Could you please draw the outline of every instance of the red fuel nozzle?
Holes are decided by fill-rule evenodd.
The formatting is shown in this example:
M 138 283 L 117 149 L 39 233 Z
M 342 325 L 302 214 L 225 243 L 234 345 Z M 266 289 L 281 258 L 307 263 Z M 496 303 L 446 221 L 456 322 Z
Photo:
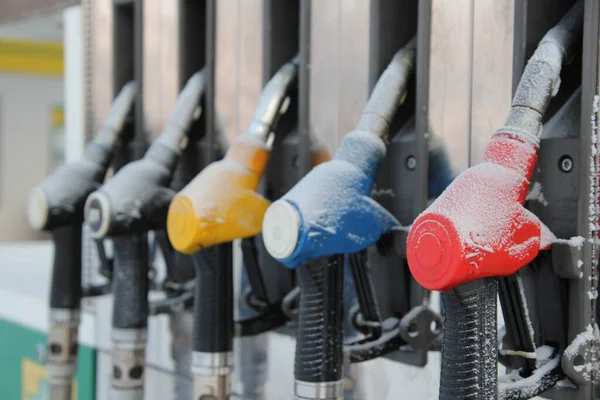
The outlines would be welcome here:
M 531 176 L 536 163 L 538 145 L 506 133 L 499 132 L 494 135 L 485 151 L 483 161 L 460 174 L 439 198 L 416 219 L 409 233 L 407 245 L 407 256 L 410 269 L 415 279 L 425 288 L 431 290 L 447 291 L 461 284 L 489 276 L 504 276 L 512 274 L 533 260 L 541 249 L 548 247 L 551 243 L 552 235 L 536 216 L 523 207 L 527 193 Z

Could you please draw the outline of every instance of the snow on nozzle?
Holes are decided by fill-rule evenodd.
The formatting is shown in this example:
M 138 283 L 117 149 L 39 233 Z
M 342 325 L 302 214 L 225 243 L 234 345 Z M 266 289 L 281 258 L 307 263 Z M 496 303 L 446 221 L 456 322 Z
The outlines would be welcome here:
M 532 261 L 540 251 L 550 245 L 553 236 L 535 215 L 523 207 L 529 185 L 529 181 L 536 163 L 538 147 L 532 143 L 505 133 L 496 133 L 486 149 L 481 163 L 461 173 L 439 197 L 413 223 L 407 240 L 407 259 L 413 277 L 425 288 L 431 290 L 447 291 L 464 283 L 487 277 L 511 275 Z
M 319 165 L 310 172 L 281 199 L 273 203 L 265 214 L 262 227 L 265 246 L 271 255 L 290 268 L 296 268 L 310 260 L 337 254 L 357 252 L 373 244 L 384 234 L 399 226 L 398 221 L 386 210 L 374 200 L 370 196 L 379 167 L 386 153 L 385 144 L 381 138 L 369 132 L 353 131 L 345 137 L 333 160 Z
M 370 196 L 378 171 L 386 153 L 385 139 L 388 135 L 390 122 L 401 104 L 411 75 L 414 71 L 416 40 L 412 40 L 395 54 L 375 85 L 355 130 L 345 137 L 333 160 L 320 165 L 311 171 L 285 195 L 268 210 L 263 221 L 263 238 L 267 249 L 272 256 L 290 268 L 295 268 L 311 260 L 337 254 L 353 253 L 371 246 L 384 234 L 399 226 L 399 222 Z

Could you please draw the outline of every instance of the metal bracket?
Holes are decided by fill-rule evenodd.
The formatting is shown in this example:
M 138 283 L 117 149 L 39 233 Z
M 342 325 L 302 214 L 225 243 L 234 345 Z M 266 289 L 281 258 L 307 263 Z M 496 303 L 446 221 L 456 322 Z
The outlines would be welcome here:
M 566 375 L 576 383 L 580 384 L 585 383 L 589 383 L 600 384 L 600 338 L 597 326 L 593 328 L 590 325 L 587 330 L 579 334 L 564 351 L 561 366 Z

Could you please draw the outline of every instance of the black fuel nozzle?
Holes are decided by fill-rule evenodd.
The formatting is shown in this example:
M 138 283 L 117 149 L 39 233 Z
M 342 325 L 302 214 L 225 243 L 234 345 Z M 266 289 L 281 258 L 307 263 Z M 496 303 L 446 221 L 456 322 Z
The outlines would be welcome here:
M 50 325 L 48 335 L 48 357 L 47 370 L 50 377 L 52 397 L 60 398 L 70 398 L 71 383 L 76 370 L 78 324 L 80 320 L 80 304 L 83 295 L 87 294 L 82 287 L 82 228 L 84 204 L 86 197 L 101 184 L 104 179 L 114 154 L 118 147 L 126 140 L 124 127 L 132 111 L 137 92 L 137 84 L 131 81 L 123 87 L 113 102 L 106 120 L 97 135 L 87 146 L 82 159 L 62 165 L 31 192 L 28 207 L 28 216 L 31 226 L 36 229 L 51 232 L 54 248 L 49 304 L 50 308 Z
M 114 260 L 112 275 L 112 286 L 114 299 L 112 329 L 113 350 L 112 354 L 113 370 L 112 384 L 115 396 L 122 393 L 135 393 L 139 397 L 143 391 L 143 369 L 145 354 L 147 321 L 151 308 L 148 300 L 149 284 L 149 263 L 148 230 L 164 230 L 167 209 L 175 192 L 170 188 L 172 177 L 182 151 L 187 145 L 190 126 L 200 115 L 199 107 L 204 88 L 203 72 L 196 72 L 188 81 L 178 97 L 177 102 L 163 132 L 151 145 L 142 159 L 126 164 L 104 185 L 88 196 L 85 205 L 85 224 L 91 236 L 98 239 L 111 236 L 113 242 Z
M 163 132 L 151 145 L 142 159 L 127 164 L 104 185 L 96 191 L 89 195 L 85 203 L 85 219 L 87 228 L 93 238 L 98 238 L 165 228 L 167 211 L 174 193 L 169 186 L 183 148 L 187 145 L 187 133 L 192 122 L 200 116 L 198 109 L 204 86 L 203 72 L 197 72 L 188 81 L 179 96 L 173 112 Z

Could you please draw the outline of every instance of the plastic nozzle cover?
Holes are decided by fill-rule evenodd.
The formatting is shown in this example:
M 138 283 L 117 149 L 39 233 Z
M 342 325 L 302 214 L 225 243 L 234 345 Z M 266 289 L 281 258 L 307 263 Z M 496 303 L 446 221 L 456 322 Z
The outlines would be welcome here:
M 263 216 L 269 204 L 268 200 L 256 192 L 269 158 L 269 152 L 263 141 L 253 136 L 244 135 L 237 138 L 231 146 L 224 159 L 213 163 L 208 166 L 174 197 L 169 208 L 167 219 L 167 231 L 171 242 L 178 251 L 187 254 L 194 253 L 202 248 L 253 236 L 260 233 Z
M 416 219 L 409 233 L 407 245 L 407 258 L 412 275 L 425 289 L 447 291 L 466 282 L 493 276 L 506 276 L 512 274 L 533 260 L 541 249 L 547 248 L 555 238 L 534 214 L 523 207 L 529 185 L 529 180 L 536 162 L 538 146 L 505 133 L 496 133 L 486 149 L 483 162 L 461 173 L 444 192 Z
M 310 172 L 291 190 L 267 210 L 263 222 L 263 240 L 269 253 L 289 268 L 295 268 L 310 260 L 332 255 L 357 252 L 375 243 L 381 235 L 399 226 L 399 222 L 386 210 L 370 197 L 375 178 L 386 151 L 385 144 L 381 138 L 369 132 L 353 131 L 345 137 L 333 160 L 317 166 Z
M 279 119 L 279 116 L 287 112 L 289 105 L 289 94 L 292 88 L 296 87 L 298 72 L 298 57 L 295 57 L 293 60 L 283 65 L 267 83 L 264 87 L 248 128 L 245 134 L 258 138 L 266 144 Z
M 28 217 L 30 224 L 34 229 L 43 230 L 50 230 L 62 226 L 82 224 L 84 215 L 84 206 L 87 196 L 99 186 L 104 178 L 112 158 L 114 149 L 119 143 L 127 117 L 131 111 L 137 91 L 137 85 L 133 82 L 129 82 L 122 89 L 114 100 L 106 120 L 96 136 L 89 144 L 82 159 L 77 161 L 67 163 L 59 167 L 38 186 L 31 191 L 28 206 Z

